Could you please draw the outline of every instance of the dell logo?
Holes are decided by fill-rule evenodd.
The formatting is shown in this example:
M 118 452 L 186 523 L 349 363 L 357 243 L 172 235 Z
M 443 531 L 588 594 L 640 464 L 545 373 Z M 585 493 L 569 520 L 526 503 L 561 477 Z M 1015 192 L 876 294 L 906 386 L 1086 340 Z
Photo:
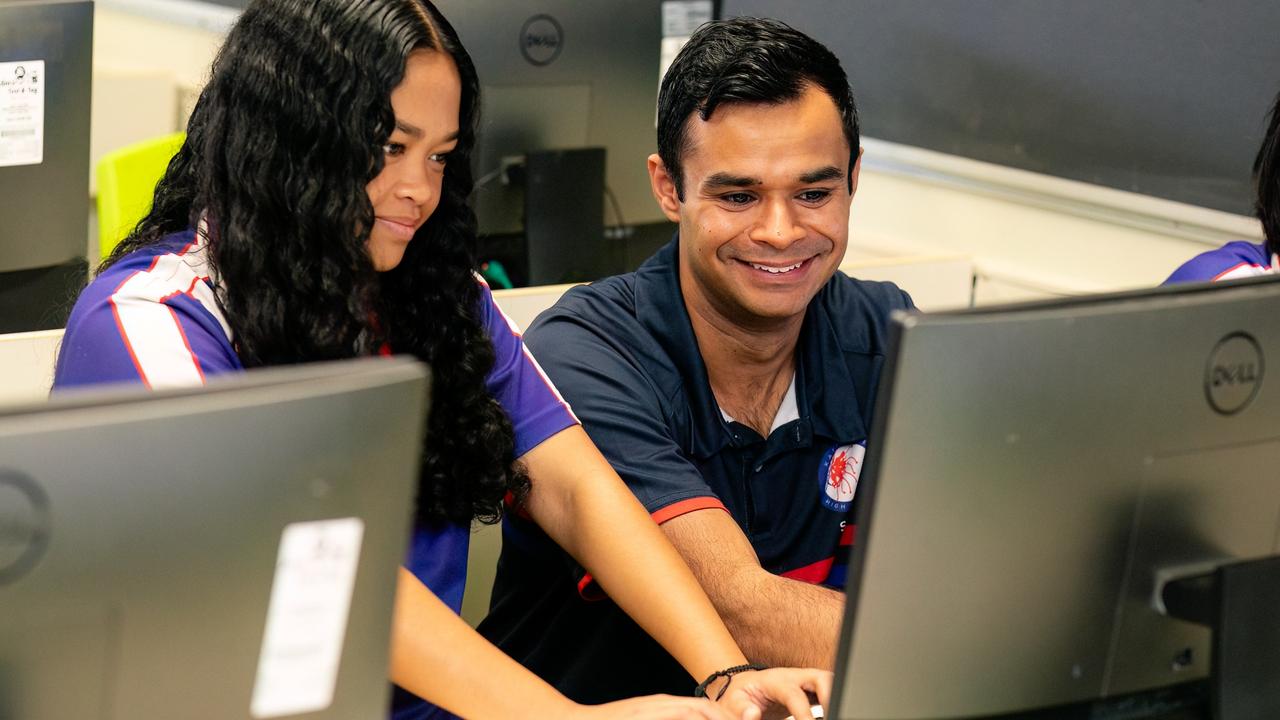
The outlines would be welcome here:
M 1249 405 L 1260 389 L 1264 372 L 1264 360 L 1260 345 L 1251 335 L 1243 332 L 1236 332 L 1228 335 L 1218 342 L 1210 355 L 1206 369 L 1205 382 L 1206 397 L 1212 409 L 1223 415 L 1234 415 Z
M 12 471 L 0 469 L 0 586 L 13 583 L 33 568 L 42 557 L 49 541 L 50 527 L 47 495 L 30 477 Z
M 1225 366 L 1214 366 L 1212 382 L 1215 388 L 1224 385 L 1248 384 L 1252 385 L 1257 382 L 1258 376 L 1256 366 L 1252 363 Z
M 527 61 L 536 66 L 546 66 L 558 58 L 563 46 L 563 28 L 551 15 L 540 14 L 527 19 L 520 32 L 519 41 L 520 51 Z

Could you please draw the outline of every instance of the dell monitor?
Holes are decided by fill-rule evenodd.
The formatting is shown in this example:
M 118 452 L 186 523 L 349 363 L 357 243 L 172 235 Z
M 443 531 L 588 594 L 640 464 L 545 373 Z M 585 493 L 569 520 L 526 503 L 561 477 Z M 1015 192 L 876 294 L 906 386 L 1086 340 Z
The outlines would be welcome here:
M 1280 283 L 1263 281 L 1224 286 L 1193 286 L 987 309 L 896 316 L 861 488 L 832 712 L 840 720 L 930 720 L 1001 717 L 1107 718 L 1198 717 L 1211 705 L 1214 717 L 1280 718 L 1280 605 L 1274 556 L 1280 551 L 1280 383 L 1273 377 L 1280 354 Z M 1211 629 L 1165 607 L 1171 583 L 1227 568 L 1249 569 L 1252 582 L 1210 604 L 1231 621 Z M 1243 691 L 1231 684 L 1243 678 L 1254 684 Z M 1231 649 L 1232 638 L 1253 648 Z
M 89 131 L 94 3 L 86 1 L 23 0 L 0 3 L 0 219 L 0 333 L 62 328 L 75 297 L 87 278 L 86 252 L 89 234 Z
M 645 159 L 656 150 L 655 125 L 664 31 L 662 1 L 582 2 L 575 0 L 506 0 L 502 1 L 438 0 L 437 5 L 456 30 L 474 61 L 482 85 L 480 127 L 472 158 L 477 185 L 472 196 L 480 235 L 475 249 L 480 260 L 499 259 L 515 283 L 535 285 L 594 280 L 634 268 L 654 248 L 668 240 L 674 230 L 652 198 Z
M 407 548 L 427 402 L 425 366 L 397 359 L 369 359 L 265 370 L 211 379 L 206 387 L 149 392 L 137 387 L 67 392 L 38 407 L 0 410 L 0 718 L 7 720 L 265 718 L 339 719 L 385 717 L 389 703 L 388 659 L 395 582 Z

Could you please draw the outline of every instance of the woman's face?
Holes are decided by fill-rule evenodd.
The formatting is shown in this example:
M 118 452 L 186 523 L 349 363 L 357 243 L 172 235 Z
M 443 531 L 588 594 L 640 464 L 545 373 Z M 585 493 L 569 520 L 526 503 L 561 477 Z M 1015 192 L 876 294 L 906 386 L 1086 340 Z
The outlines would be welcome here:
M 445 165 L 456 146 L 459 129 L 461 82 L 455 63 L 447 53 L 416 49 L 408 55 L 403 81 L 392 91 L 390 99 L 397 124 L 384 147 L 385 167 L 366 187 L 376 217 L 367 245 L 375 270 L 384 271 L 393 269 L 401 262 L 407 244 L 436 208 L 440 198 Z

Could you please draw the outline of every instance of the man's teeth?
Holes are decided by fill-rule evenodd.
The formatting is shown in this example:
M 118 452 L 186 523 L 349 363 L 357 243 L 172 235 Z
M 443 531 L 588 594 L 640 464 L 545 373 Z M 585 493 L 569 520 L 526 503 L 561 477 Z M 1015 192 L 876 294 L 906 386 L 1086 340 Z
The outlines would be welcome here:
M 800 267 L 803 263 L 803 261 L 793 265 L 782 267 L 775 267 L 762 265 L 754 263 L 750 263 L 752 267 L 774 274 L 780 274 L 789 272 Z

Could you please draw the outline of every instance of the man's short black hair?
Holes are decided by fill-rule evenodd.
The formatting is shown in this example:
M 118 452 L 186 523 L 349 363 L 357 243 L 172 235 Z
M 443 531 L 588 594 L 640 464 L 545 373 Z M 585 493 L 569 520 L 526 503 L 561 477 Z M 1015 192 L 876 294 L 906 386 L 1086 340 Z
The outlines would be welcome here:
M 1280 95 L 1278 95 L 1270 113 L 1267 132 L 1255 160 L 1253 171 L 1256 194 L 1256 212 L 1262 223 L 1268 249 L 1270 253 L 1280 254 Z
M 836 56 L 818 41 L 777 20 L 745 17 L 703 24 L 692 36 L 674 60 L 662 82 L 658 100 L 658 152 L 683 202 L 682 156 L 688 148 L 688 120 L 694 112 L 705 122 L 722 103 L 750 103 L 781 104 L 798 98 L 808 86 L 816 86 L 832 98 L 841 116 L 844 134 L 850 149 L 849 183 L 852 190 L 852 167 L 859 150 L 859 127 L 853 95 L 846 76 Z

